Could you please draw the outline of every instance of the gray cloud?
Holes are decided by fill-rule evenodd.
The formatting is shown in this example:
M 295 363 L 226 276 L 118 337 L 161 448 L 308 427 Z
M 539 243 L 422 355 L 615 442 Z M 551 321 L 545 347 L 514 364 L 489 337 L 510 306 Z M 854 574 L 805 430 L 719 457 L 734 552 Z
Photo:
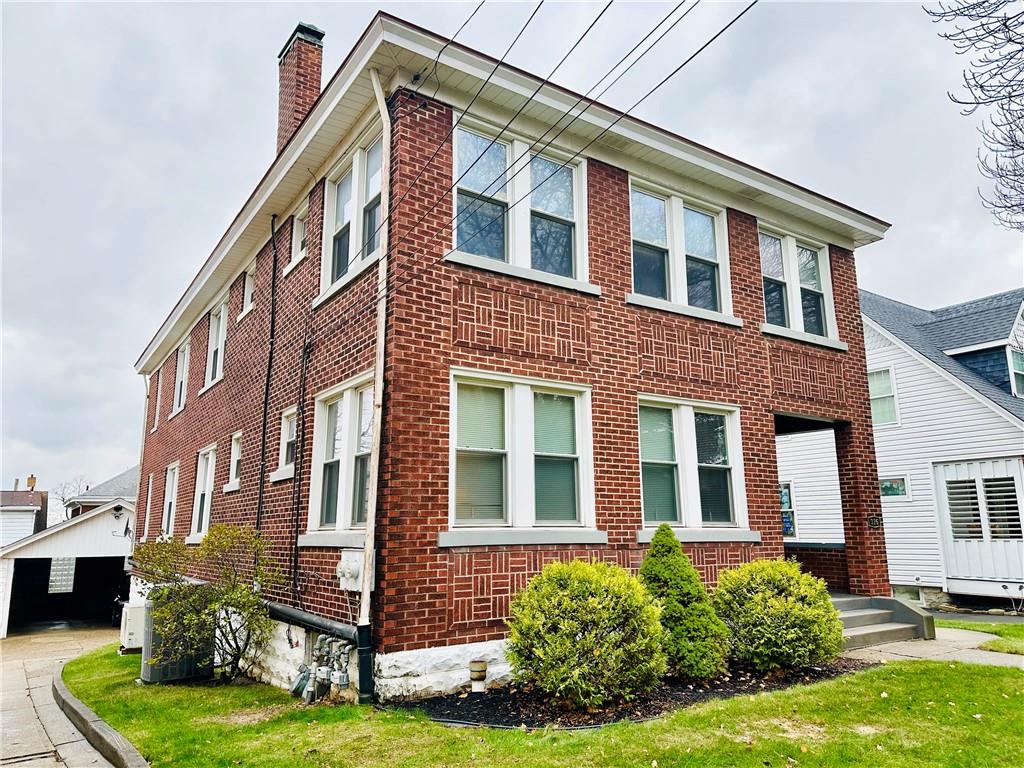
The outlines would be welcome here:
M 378 8 L 371 4 L 157 5 L 3 5 L 2 485 L 35 471 L 43 488 L 80 473 L 97 483 L 138 460 L 143 388 L 131 365 L 263 173 L 273 154 L 276 126 L 277 52 L 298 19 L 326 29 L 325 78 L 332 73 Z M 762 3 L 638 111 L 637 115 L 894 222 L 888 239 L 859 252 L 861 286 L 930 308 L 1021 284 L 1021 236 L 998 228 L 977 198 L 976 121 L 962 117 L 946 97 L 963 65 L 916 4 Z M 618 2 L 555 79 L 582 92 L 669 8 L 667 4 Z M 605 99 L 626 107 L 740 8 L 737 4 L 708 4 L 698 9 Z M 545 75 L 601 6 L 595 3 L 547 3 L 509 61 Z M 498 55 L 530 10 L 530 5 L 488 3 L 460 39 L 473 47 Z M 452 33 L 473 7 L 467 3 L 385 4 L 389 11 L 444 34 Z

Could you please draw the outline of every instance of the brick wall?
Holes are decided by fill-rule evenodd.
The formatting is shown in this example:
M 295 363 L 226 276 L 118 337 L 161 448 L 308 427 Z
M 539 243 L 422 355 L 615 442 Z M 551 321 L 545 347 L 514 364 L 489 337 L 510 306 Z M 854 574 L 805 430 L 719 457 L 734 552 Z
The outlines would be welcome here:
M 840 592 L 847 592 L 849 588 L 849 580 L 845 548 L 841 546 L 825 548 L 786 543 L 785 548 L 786 557 L 796 559 L 803 570 L 810 573 L 826 582 L 830 590 Z
M 452 143 L 448 140 L 389 221 L 391 298 L 389 306 L 374 616 L 377 650 L 387 652 L 500 638 L 511 594 L 548 561 L 575 557 L 600 558 L 635 569 L 644 553 L 635 536 L 641 526 L 637 392 L 734 404 L 740 407 L 749 526 L 762 534 L 761 544 L 713 543 L 685 547 L 705 580 L 713 585 L 720 569 L 760 557 L 782 557 L 773 415 L 775 411 L 838 420 L 837 439 L 852 589 L 880 594 L 887 591 L 883 532 L 868 528 L 864 518 L 879 511 L 860 318 L 852 253 L 832 247 L 833 293 L 846 353 L 764 335 L 757 221 L 739 209 L 727 212 L 734 312 L 745 324 L 739 328 L 624 304 L 631 282 L 628 174 L 594 159 L 587 163 L 589 279 L 603 291 L 599 297 L 444 262 L 440 258 L 450 244 Z M 438 547 L 438 533 L 448 528 L 449 373 L 455 365 L 592 386 L 596 518 L 609 543 L 599 546 Z M 208 334 L 206 319 L 193 329 L 189 397 L 185 410 L 167 422 L 174 377 L 174 356 L 165 362 L 160 427 L 147 436 L 141 476 L 154 472 L 151 532 L 158 530 L 166 464 L 181 459 L 176 535 L 189 532 L 197 449 L 216 440 L 219 450 L 212 522 L 253 522 L 255 515 L 261 405 L 268 337 L 271 248 L 269 242 L 257 255 L 255 309 L 239 322 L 242 278 L 233 282 L 224 379 L 200 396 Z M 296 530 L 306 530 L 313 394 L 372 366 L 373 347 L 372 303 L 374 272 L 371 268 L 320 308 L 309 309 L 318 291 L 324 186 L 322 178 L 309 191 L 309 253 L 305 261 L 279 281 L 279 325 L 269 421 L 268 471 L 276 467 L 280 411 L 297 403 L 302 343 L 312 342 L 305 401 L 307 421 L 295 480 L 268 484 L 263 524 L 281 566 L 287 567 Z M 452 124 L 448 106 L 401 93 L 393 101 L 392 200 L 399 200 Z M 336 589 L 337 549 L 302 548 L 297 591 L 288 586 L 273 597 L 335 619 L 354 621 L 356 597 Z M 223 495 L 230 433 L 244 429 L 241 490 Z M 292 221 L 284 220 L 278 235 L 280 268 L 288 261 Z M 138 505 L 140 517 L 146 508 L 144 483 Z M 437 207 L 418 224 L 415 219 L 437 201 Z

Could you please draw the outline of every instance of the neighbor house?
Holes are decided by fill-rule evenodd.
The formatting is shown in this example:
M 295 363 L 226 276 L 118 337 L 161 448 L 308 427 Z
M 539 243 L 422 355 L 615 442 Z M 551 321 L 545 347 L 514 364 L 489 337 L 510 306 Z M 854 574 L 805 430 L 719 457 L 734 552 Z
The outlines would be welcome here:
M 278 626 L 266 661 L 268 678 L 285 683 L 303 657 L 304 630 L 332 633 L 359 644 L 362 694 L 411 695 L 465 683 L 470 659 L 487 659 L 498 673 L 509 601 L 546 562 L 582 556 L 638 567 L 656 524 L 670 522 L 708 584 L 727 566 L 784 554 L 775 453 L 775 435 L 827 425 L 835 433 L 845 544 L 844 583 L 858 595 L 889 596 L 853 249 L 882 239 L 888 223 L 600 103 L 581 111 L 578 95 L 381 12 L 321 92 L 322 31 L 300 24 L 280 54 L 278 155 L 136 364 L 149 387 L 136 531 L 140 540 L 168 534 L 199 543 L 212 523 L 254 525 L 268 538 L 287 583 L 267 593 Z M 416 73 L 436 74 L 421 92 Z
M 118 500 L 126 500 L 134 503 L 139 485 L 139 466 L 136 465 L 103 482 L 88 488 L 80 494 L 68 499 L 64 504 L 67 517 L 75 517 L 96 508 Z
M 36 478 L 31 474 L 28 479 L 28 490 L 18 490 L 19 481 L 15 480 L 14 489 L 0 491 L 0 548 L 46 527 L 47 520 L 48 492 L 35 490 Z
M 923 310 L 862 290 L 869 384 L 890 580 L 897 594 L 932 605 L 948 601 L 949 594 L 1024 599 L 1024 544 L 1021 524 L 1024 490 L 1024 288 L 934 310 Z M 839 590 L 845 586 L 840 566 L 844 551 L 842 501 L 833 485 L 838 470 L 832 433 L 823 431 L 778 438 L 778 461 L 787 537 L 786 551 L 813 565 Z

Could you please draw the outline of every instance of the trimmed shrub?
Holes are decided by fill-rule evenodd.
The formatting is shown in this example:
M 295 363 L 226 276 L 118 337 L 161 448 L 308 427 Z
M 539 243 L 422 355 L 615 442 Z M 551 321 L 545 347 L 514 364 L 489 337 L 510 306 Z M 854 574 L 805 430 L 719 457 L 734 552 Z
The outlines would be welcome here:
M 725 672 L 728 649 L 728 629 L 714 611 L 698 573 L 685 553 L 669 525 L 663 523 L 656 532 L 639 572 L 640 579 L 662 606 L 661 624 L 664 630 L 664 644 L 669 671 L 676 677 L 701 680 L 713 678 Z
M 666 670 L 658 605 L 639 581 L 619 566 L 601 562 L 576 561 L 550 563 L 517 594 L 510 605 L 509 632 L 506 654 L 518 682 L 531 683 L 554 698 L 580 708 L 595 707 L 617 700 L 628 700 L 652 689 Z
M 837 610 L 832 603 L 824 581 L 801 571 L 796 561 L 778 560 L 758 560 L 721 572 L 717 588 L 711 594 L 715 610 L 731 631 L 731 653 L 737 660 L 763 672 L 784 668 L 798 668 L 835 659 L 842 647 L 842 627 Z

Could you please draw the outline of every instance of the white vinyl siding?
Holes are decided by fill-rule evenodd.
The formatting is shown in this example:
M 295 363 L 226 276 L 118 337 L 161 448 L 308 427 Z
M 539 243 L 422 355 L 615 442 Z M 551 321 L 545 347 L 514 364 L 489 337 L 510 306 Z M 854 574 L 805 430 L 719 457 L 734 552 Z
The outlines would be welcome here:
M 786 541 L 808 543 L 842 543 L 844 539 L 836 446 L 833 430 L 827 429 L 781 436 L 776 438 L 779 481 L 791 483 L 797 535 Z

